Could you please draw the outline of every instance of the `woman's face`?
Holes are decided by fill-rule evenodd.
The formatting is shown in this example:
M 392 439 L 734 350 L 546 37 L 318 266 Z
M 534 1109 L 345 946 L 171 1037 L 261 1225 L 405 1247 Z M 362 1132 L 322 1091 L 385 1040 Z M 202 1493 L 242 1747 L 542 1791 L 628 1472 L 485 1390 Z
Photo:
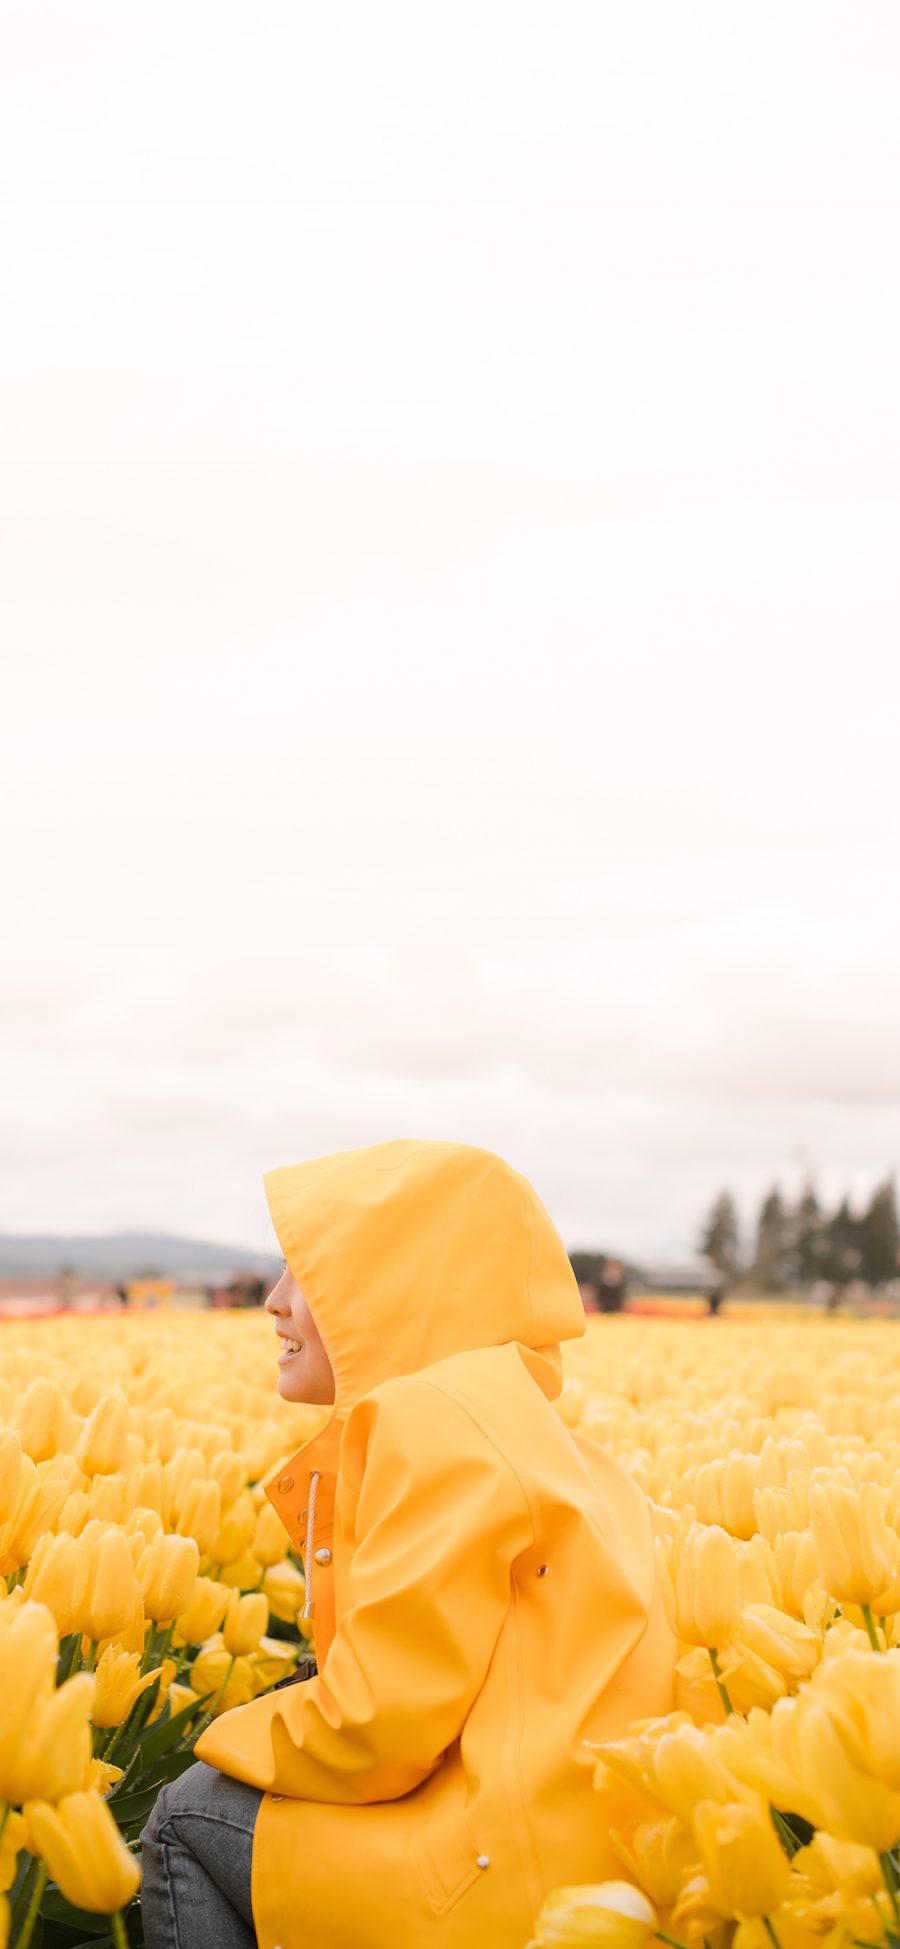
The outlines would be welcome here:
M 278 1359 L 278 1392 L 285 1400 L 321 1405 L 332 1404 L 335 1398 L 334 1374 L 311 1312 L 289 1269 L 285 1266 L 283 1273 L 265 1301 L 265 1309 L 273 1318 L 276 1332 L 282 1344 Z

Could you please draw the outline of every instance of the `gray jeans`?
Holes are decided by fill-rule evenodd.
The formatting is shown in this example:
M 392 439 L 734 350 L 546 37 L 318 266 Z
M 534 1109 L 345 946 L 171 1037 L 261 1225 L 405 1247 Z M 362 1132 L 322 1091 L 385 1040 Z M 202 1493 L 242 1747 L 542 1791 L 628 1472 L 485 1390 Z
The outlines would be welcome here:
M 228 1777 L 202 1762 L 196 1762 L 178 1779 L 162 1789 L 141 1839 L 143 1874 L 141 1901 L 147 1949 L 257 1949 L 251 1904 L 251 1869 L 254 1826 L 262 1796 L 257 1790 Z

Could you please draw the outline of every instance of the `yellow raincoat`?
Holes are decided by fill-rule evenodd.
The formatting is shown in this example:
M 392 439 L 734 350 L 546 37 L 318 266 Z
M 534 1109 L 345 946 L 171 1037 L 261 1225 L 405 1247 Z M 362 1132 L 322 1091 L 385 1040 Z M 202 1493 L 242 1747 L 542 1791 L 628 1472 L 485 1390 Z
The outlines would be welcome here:
M 523 1948 L 546 1892 L 557 1885 L 621 1875 L 592 1788 L 594 1758 L 586 1742 L 620 1736 L 631 1720 L 670 1709 L 674 1650 L 658 1596 L 648 1503 L 629 1477 L 599 1446 L 567 1429 L 552 1404 L 561 1387 L 559 1341 L 584 1332 L 583 1305 L 560 1238 L 531 1187 L 493 1154 L 447 1143 L 396 1142 L 273 1172 L 265 1179 L 273 1222 L 288 1264 L 314 1316 L 337 1379 L 330 1420 L 272 1479 L 267 1492 L 305 1558 L 320 1675 L 223 1714 L 197 1743 L 202 1760 L 265 1791 L 254 1840 L 252 1898 L 260 1949 Z

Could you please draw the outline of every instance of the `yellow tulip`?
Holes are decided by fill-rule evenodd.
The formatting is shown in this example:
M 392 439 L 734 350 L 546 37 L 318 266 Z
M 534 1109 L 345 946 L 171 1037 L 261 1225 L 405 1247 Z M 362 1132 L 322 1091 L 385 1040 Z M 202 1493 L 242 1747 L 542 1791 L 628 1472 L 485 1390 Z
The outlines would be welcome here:
M 214 1540 L 210 1553 L 214 1562 L 221 1566 L 235 1562 L 249 1548 L 256 1524 L 256 1514 L 251 1497 L 244 1491 L 223 1516 L 217 1536 Z
M 735 1794 L 735 1784 L 718 1758 L 712 1742 L 697 1726 L 684 1726 L 664 1736 L 656 1743 L 652 1760 L 651 1781 L 658 1796 L 665 1806 L 685 1824 L 689 1823 L 693 1807 L 700 1800 L 730 1800 Z
M 249 1549 L 240 1558 L 229 1564 L 218 1566 L 219 1581 L 225 1586 L 235 1590 L 242 1591 L 259 1588 L 263 1581 L 263 1568 Z
M 715 1749 L 722 1763 L 738 1782 L 749 1787 L 776 1807 L 797 1813 L 817 1827 L 823 1824 L 824 1814 L 815 1779 L 806 1775 L 797 1737 L 800 1703 L 796 1697 L 783 1697 L 776 1702 L 771 1712 L 758 1707 L 749 1707 L 746 1721 L 734 1716 L 712 1733 Z
M 169 1623 L 186 1610 L 193 1591 L 199 1566 L 199 1552 L 196 1542 L 191 1538 L 159 1534 L 144 1550 L 137 1564 L 137 1578 L 143 1592 L 145 1611 L 156 1623 Z
M 822 1647 L 821 1639 L 804 1625 L 771 1605 L 762 1603 L 744 1606 L 736 1639 L 740 1648 L 747 1647 L 784 1677 L 791 1684 L 796 1684 L 809 1677 L 821 1659 Z
M 265 1571 L 262 1584 L 272 1616 L 285 1623 L 294 1624 L 305 1601 L 305 1581 L 302 1574 L 290 1560 L 286 1559 Z
M 723 1916 L 731 1916 L 740 1920 L 769 1915 L 790 1895 L 791 1870 L 777 1836 L 766 1804 L 761 1798 L 753 1803 L 700 1802 L 693 1810 L 692 1825 L 713 1902 Z
M 259 1510 L 252 1540 L 252 1554 L 265 1570 L 281 1562 L 287 1554 L 290 1544 L 289 1536 L 279 1515 L 267 1500 Z
M 643 1949 L 658 1927 L 656 1912 L 644 1894 L 630 1883 L 610 1881 L 601 1884 L 558 1888 L 549 1894 L 537 1919 L 536 1932 L 527 1949 L 584 1949 L 585 1944 L 594 1949 Z
M 869 1607 L 881 1616 L 900 1609 L 900 1539 L 885 1520 L 882 1493 L 874 1482 L 865 1483 L 856 1489 L 839 1482 L 814 1482 L 810 1492 L 810 1513 L 820 1578 L 828 1593 L 840 1602 Z
M 89 1415 L 77 1445 L 76 1454 L 79 1464 L 87 1475 L 112 1474 L 121 1470 L 124 1461 L 128 1431 L 128 1401 L 118 1389 L 99 1398 Z
M 224 1620 L 223 1633 L 225 1647 L 232 1656 L 245 1656 L 256 1650 L 268 1624 L 269 1610 L 266 1596 L 261 1592 L 255 1592 L 234 1598 Z
M 208 1479 L 197 1479 L 190 1483 L 183 1499 L 176 1526 L 179 1534 L 195 1538 L 202 1556 L 209 1556 L 219 1531 L 221 1520 L 221 1496 L 218 1484 Z
M 16 1505 L 22 1464 L 22 1449 L 18 1436 L 10 1430 L 0 1430 L 0 1553 L 5 1548 L 3 1533 L 4 1527 L 11 1517 Z
M 131 1506 L 131 1484 L 125 1473 L 112 1473 L 104 1475 L 97 1474 L 92 1479 L 89 1494 L 91 1517 L 117 1524 L 123 1524 Z
M 159 1667 L 142 1675 L 140 1669 L 141 1660 L 137 1653 L 127 1653 L 111 1645 L 102 1653 L 95 1667 L 96 1686 L 91 1713 L 93 1724 L 99 1728 L 110 1728 L 123 1723 L 138 1698 L 153 1682 L 160 1672 Z
M 65 1479 L 47 1472 L 48 1464 L 35 1465 L 28 1457 L 23 1455 L 16 1503 L 9 1521 L 3 1563 L 17 1570 L 27 1564 L 40 1538 L 45 1532 L 54 1528 L 58 1516 L 69 1494 L 69 1488 Z
M 778 1535 L 773 1544 L 773 1549 L 781 1586 L 783 1608 L 793 1617 L 801 1620 L 804 1615 L 804 1600 L 812 1584 L 818 1580 L 818 1559 L 812 1530 L 808 1528 L 801 1531 L 786 1531 Z
M 190 1704 L 196 1704 L 198 1696 L 190 1686 L 173 1679 L 168 1690 L 168 1703 L 172 1717 Z
M 299 1654 L 298 1644 L 263 1636 L 251 1659 L 257 1693 L 267 1690 L 277 1682 L 292 1673 L 296 1666 Z
M 145 1463 L 137 1472 L 134 1483 L 135 1506 L 156 1512 L 162 1522 L 167 1521 L 169 1514 L 168 1493 L 164 1467 L 160 1460 L 156 1459 Z
M 663 1820 L 641 1822 L 632 1831 L 627 1841 L 621 1834 L 611 1830 L 609 1837 L 617 1854 L 637 1884 L 657 1908 L 671 1908 L 677 1898 L 687 1874 L 696 1861 L 696 1845 L 692 1835 L 675 1815 Z
M 875 1777 L 866 1764 L 859 1764 L 857 1738 L 847 1729 L 846 1718 L 832 1709 L 827 1696 L 820 1700 L 811 1691 L 797 1701 L 796 1740 L 800 1771 L 805 1779 L 814 1782 L 823 1817 L 818 1823 L 839 1838 L 886 1853 L 900 1840 L 900 1792 Z
M 171 1520 L 176 1521 L 190 1489 L 195 1482 L 206 1481 L 206 1464 L 204 1455 L 199 1448 L 182 1446 L 176 1450 L 164 1467 L 168 1508 Z
M 23 1798 L 18 1791 L 18 1754 L 29 1728 L 37 1722 L 40 1709 L 51 1697 L 54 1688 L 58 1645 L 55 1620 L 47 1607 L 28 1600 L 16 1605 L 8 1598 L 0 1608 L 0 1697 L 4 1703 L 0 1718 L 0 1801 L 15 1804 Z
M 11 1887 L 16 1875 L 18 1854 L 25 1843 L 26 1829 L 23 1816 L 11 1808 L 7 1813 L 0 1843 L 0 1893 L 4 1894 Z
M 814 1834 L 811 1843 L 794 1855 L 794 1872 L 823 1892 L 843 1889 L 853 1896 L 870 1896 L 881 1893 L 883 1886 L 882 1868 L 877 1852 L 871 1848 L 840 1840 L 820 1830 Z
M 141 1602 L 141 1591 L 136 1581 L 128 1538 L 121 1529 L 113 1528 L 95 1531 L 92 1523 L 75 1542 L 78 1560 L 73 1602 L 76 1628 L 94 1641 L 113 1637 L 126 1628 Z
M 720 1526 L 704 1527 L 696 1523 L 687 1532 L 676 1564 L 674 1577 L 675 1623 L 678 1635 L 684 1642 L 714 1649 L 725 1643 L 732 1634 L 740 1614 L 738 1563 L 734 1542 Z
M 671 1929 L 677 1932 L 677 1938 L 689 1945 L 705 1945 L 721 1938 L 721 1932 L 724 1919 L 721 1909 L 714 1899 L 707 1875 L 696 1867 L 694 1872 L 689 1872 L 682 1883 L 677 1899 L 671 1911 Z
M 63 1798 L 55 1808 L 37 1800 L 26 1810 L 30 1835 L 65 1898 L 75 1906 L 94 1912 L 110 1913 L 123 1907 L 136 1893 L 140 1878 L 139 1867 L 123 1841 L 108 1806 L 96 1792 L 80 1791 Z
M 39 1539 L 28 1566 L 23 1586 L 25 1597 L 45 1605 L 52 1612 L 60 1638 L 66 1636 L 75 1629 L 74 1612 L 74 1595 L 78 1549 L 74 1537 L 66 1533 L 56 1535 L 48 1531 Z
M 39 1698 L 36 1709 L 21 1735 L 14 1754 L 7 1754 L 5 1767 L 0 1761 L 0 1775 L 9 1789 L 8 1798 L 18 1804 L 37 1797 L 53 1800 L 78 1790 L 83 1786 L 91 1758 L 91 1739 L 89 1716 L 94 1688 L 93 1675 L 78 1673 L 59 1688 Z M 0 1754 L 5 1750 L 7 1741 L 7 1721 L 4 1717 Z
M 856 1765 L 896 1793 L 900 1790 L 900 1648 L 882 1655 L 850 1648 L 837 1650 L 824 1661 L 817 1676 L 816 1690 L 819 1698 L 827 1701 L 830 1716 L 839 1724 L 841 1735 Z
M 219 1631 L 232 1600 L 232 1594 L 227 1587 L 209 1578 L 198 1576 L 188 1606 L 175 1620 L 174 1640 L 178 1644 L 199 1645 Z
M 226 1650 L 221 1634 L 217 1634 L 209 1643 L 201 1648 L 190 1669 L 189 1680 L 192 1689 L 200 1698 L 213 1693 L 217 1712 L 229 1710 L 236 1705 L 246 1703 L 255 1695 L 254 1673 L 250 1658 L 241 1656 L 236 1658 Z
M 69 1492 L 57 1519 L 56 1526 L 57 1532 L 65 1531 L 74 1536 L 79 1535 L 91 1518 L 91 1508 L 89 1495 L 81 1490 L 76 1489 Z
M 55 1455 L 58 1449 L 66 1446 L 72 1430 L 72 1411 L 56 1383 L 44 1376 L 32 1381 L 22 1397 L 16 1415 L 16 1425 L 23 1450 L 35 1463 Z
M 94 1791 L 105 1797 L 109 1794 L 110 1790 L 123 1776 L 123 1769 L 98 1758 L 93 1758 L 90 1763 L 84 1785 L 86 1790 Z
M 247 1479 L 247 1467 L 243 1457 L 224 1449 L 213 1457 L 210 1467 L 210 1475 L 217 1483 L 220 1489 L 223 1513 L 230 1509 L 244 1490 Z
M 163 1520 L 156 1510 L 137 1505 L 126 1518 L 123 1527 L 130 1540 L 135 1564 L 146 1545 L 163 1532 Z

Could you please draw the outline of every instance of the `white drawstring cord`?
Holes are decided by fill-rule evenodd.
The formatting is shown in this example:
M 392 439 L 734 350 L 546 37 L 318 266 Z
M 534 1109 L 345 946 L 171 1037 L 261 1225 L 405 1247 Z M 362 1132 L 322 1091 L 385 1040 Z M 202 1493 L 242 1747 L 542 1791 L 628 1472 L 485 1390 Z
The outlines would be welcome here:
M 314 1540 L 315 1504 L 320 1471 L 312 1471 L 310 1479 L 305 1547 L 304 1551 L 305 1601 L 302 1616 L 304 1620 L 314 1618 L 313 1587 Z

